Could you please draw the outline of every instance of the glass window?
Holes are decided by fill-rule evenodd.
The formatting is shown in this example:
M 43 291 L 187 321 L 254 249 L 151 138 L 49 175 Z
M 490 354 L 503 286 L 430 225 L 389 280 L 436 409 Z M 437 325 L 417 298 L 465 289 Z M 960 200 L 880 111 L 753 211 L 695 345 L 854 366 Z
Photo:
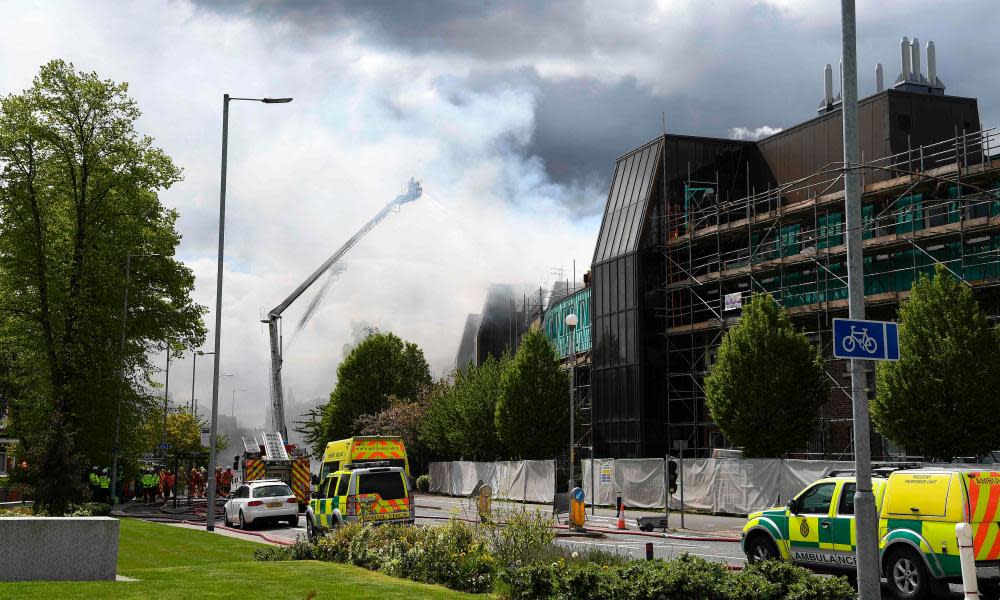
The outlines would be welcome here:
M 856 483 L 848 483 L 843 486 L 838 507 L 838 515 L 854 515 L 854 497 L 856 490 Z
M 268 498 L 288 496 L 292 495 L 291 489 L 286 484 L 276 484 L 274 485 L 267 485 L 255 488 L 253 491 L 253 497 L 258 498 Z
M 235 497 L 240 498 L 245 498 L 249 497 L 249 488 L 246 486 L 242 486 L 237 492 Z
M 799 512 L 802 514 L 828 514 L 832 500 L 836 484 L 834 483 L 824 483 L 812 487 L 804 493 L 798 498 L 799 506 Z
M 378 472 L 374 473 L 367 473 L 358 477 L 358 485 L 357 494 L 378 494 L 383 500 L 391 500 L 405 498 L 406 495 L 402 477 L 399 472 Z
M 338 484 L 336 490 L 336 495 L 341 496 L 347 495 L 350 478 L 349 474 L 344 476 L 341 476 Z
M 337 477 L 330 475 L 324 482 L 323 488 L 325 497 L 329 497 L 334 494 L 336 487 Z
M 618 286 L 617 294 L 618 310 L 623 310 L 627 308 L 626 301 L 626 289 L 629 283 L 626 279 L 626 262 L 628 258 L 617 261 L 619 264 L 617 272 L 617 288 Z M 631 284 L 636 285 L 636 282 L 632 281 Z

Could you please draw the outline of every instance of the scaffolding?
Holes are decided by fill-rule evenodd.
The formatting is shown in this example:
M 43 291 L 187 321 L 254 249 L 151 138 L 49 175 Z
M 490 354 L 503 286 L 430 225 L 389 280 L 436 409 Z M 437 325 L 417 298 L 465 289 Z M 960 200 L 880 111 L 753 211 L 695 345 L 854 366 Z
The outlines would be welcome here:
M 832 358 L 830 318 L 847 312 L 846 239 L 843 212 L 843 164 L 832 164 L 802 179 L 759 191 L 750 186 L 748 165 L 745 198 L 723 201 L 720 176 L 709 182 L 686 178 L 682 200 L 665 198 L 663 255 L 666 267 L 664 316 L 669 357 L 666 376 L 668 440 L 686 440 L 691 448 L 725 447 L 727 443 L 707 414 L 702 383 L 727 327 L 738 321 L 739 308 L 752 292 L 768 293 L 779 302 L 822 350 L 833 390 L 809 451 L 828 456 L 849 451 L 851 424 L 849 380 L 842 362 Z M 941 265 L 974 291 L 992 321 L 1000 315 L 996 291 L 1000 284 L 1000 169 L 1000 134 L 992 130 L 956 131 L 953 138 L 850 166 L 862 172 L 863 242 L 866 306 L 871 317 L 894 318 L 899 301 L 906 298 L 916 277 Z

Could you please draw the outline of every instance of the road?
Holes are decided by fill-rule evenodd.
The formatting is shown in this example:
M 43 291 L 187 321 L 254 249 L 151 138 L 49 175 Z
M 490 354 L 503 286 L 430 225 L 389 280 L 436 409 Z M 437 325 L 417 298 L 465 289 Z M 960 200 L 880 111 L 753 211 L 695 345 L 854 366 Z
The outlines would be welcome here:
M 698 515 L 686 519 L 688 525 L 699 525 L 699 530 L 689 529 L 669 533 L 682 539 L 665 538 L 661 533 L 654 534 L 639 533 L 634 516 L 627 519 L 627 527 L 633 534 L 614 531 L 616 520 L 611 510 L 599 509 L 596 516 L 587 515 L 588 523 L 594 530 L 613 530 L 596 538 L 571 536 L 561 530 L 556 543 L 580 552 L 593 549 L 641 558 L 645 556 L 645 544 L 652 543 L 655 558 L 670 559 L 685 553 L 732 565 L 743 565 L 745 558 L 738 543 L 730 541 L 717 541 L 721 538 L 738 536 L 738 525 L 742 525 L 743 519 L 728 517 L 709 517 Z M 437 525 L 452 517 L 476 519 L 476 512 L 467 499 L 421 495 L 416 498 L 417 524 Z M 305 537 L 304 517 L 300 517 L 298 525 L 294 528 L 283 525 L 261 525 L 256 531 L 276 540 L 293 541 L 298 537 Z M 551 507 L 530 504 L 526 507 L 548 513 Z M 521 504 L 495 503 L 494 507 L 500 509 L 504 506 L 521 508 Z M 679 521 L 676 515 L 672 515 L 671 525 Z

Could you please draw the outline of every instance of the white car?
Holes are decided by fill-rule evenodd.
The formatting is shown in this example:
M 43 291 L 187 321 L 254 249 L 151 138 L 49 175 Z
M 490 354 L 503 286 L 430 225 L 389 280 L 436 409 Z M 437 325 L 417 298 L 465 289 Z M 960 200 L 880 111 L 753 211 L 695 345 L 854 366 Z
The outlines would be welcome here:
M 238 523 L 241 529 L 245 529 L 254 524 L 265 522 L 285 522 L 290 526 L 296 526 L 299 518 L 298 501 L 287 484 L 277 479 L 252 480 L 238 487 L 230 496 L 224 506 L 224 522 L 228 526 Z

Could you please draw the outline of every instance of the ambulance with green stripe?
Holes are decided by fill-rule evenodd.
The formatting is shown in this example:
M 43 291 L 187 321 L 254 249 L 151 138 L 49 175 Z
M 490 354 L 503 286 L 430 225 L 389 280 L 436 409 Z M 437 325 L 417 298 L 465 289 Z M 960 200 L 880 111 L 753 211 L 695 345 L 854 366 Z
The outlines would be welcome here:
M 955 525 L 963 521 L 972 524 L 974 538 L 973 549 L 984 598 L 998 598 L 1000 576 L 1000 473 L 971 467 L 949 467 L 896 470 L 885 477 L 872 478 L 878 514 L 880 568 L 889 588 L 897 598 L 914 599 L 928 598 L 945 587 L 944 583 L 961 581 L 961 572 Z M 849 574 L 856 570 L 854 508 L 855 478 L 846 476 L 833 476 L 818 480 L 799 493 L 783 508 L 774 508 L 750 514 L 742 534 L 742 548 L 751 562 L 769 559 L 784 559 L 818 571 Z
M 414 515 L 409 484 L 404 467 L 392 466 L 388 461 L 380 462 L 368 462 L 358 466 L 349 463 L 339 470 L 328 474 L 319 483 L 306 510 L 306 522 L 307 536 L 311 541 L 333 528 L 352 522 L 379 524 L 391 523 L 414 524 Z

